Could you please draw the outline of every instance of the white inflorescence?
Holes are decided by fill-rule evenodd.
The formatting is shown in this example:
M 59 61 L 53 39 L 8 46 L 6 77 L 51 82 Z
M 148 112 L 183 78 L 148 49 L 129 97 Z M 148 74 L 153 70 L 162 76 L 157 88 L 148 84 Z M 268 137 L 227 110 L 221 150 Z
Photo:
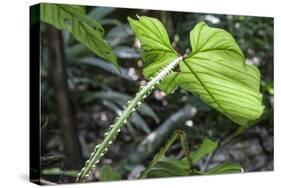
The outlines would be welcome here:
M 158 72 L 156 74 L 145 86 L 141 86 L 139 91 L 134 99 L 130 101 L 128 101 L 127 106 L 123 112 L 116 119 L 114 124 L 110 125 L 109 129 L 104 135 L 105 137 L 101 144 L 97 145 L 94 150 L 95 151 L 90 154 L 90 159 L 85 162 L 85 167 L 83 167 L 77 176 L 76 182 L 80 181 L 84 182 L 88 177 L 102 157 L 116 138 L 118 133 L 120 132 L 123 125 L 126 124 L 127 120 L 130 116 L 130 114 L 136 110 L 136 108 L 140 106 L 142 102 L 156 85 L 160 84 L 161 81 L 168 76 L 168 75 L 174 68 L 183 58 L 182 56 L 181 56 L 177 58 L 172 62 Z

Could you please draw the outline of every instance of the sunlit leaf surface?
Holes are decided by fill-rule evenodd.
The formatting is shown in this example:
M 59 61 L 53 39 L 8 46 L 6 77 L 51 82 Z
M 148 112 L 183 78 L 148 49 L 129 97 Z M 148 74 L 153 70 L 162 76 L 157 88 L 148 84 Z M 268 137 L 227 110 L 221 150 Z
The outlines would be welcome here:
M 167 78 L 160 84 L 160 88 L 167 93 L 174 91 L 177 87 L 181 87 L 191 92 L 212 107 L 225 115 L 234 122 L 243 126 L 247 126 L 259 119 L 263 112 L 262 97 L 260 93 L 260 73 L 256 66 L 245 64 L 245 59 L 243 53 L 230 33 L 222 29 L 215 28 L 211 28 L 203 22 L 199 22 L 190 33 L 190 40 L 192 51 L 180 64 L 180 71 L 171 72 Z M 146 78 L 149 78 L 161 70 L 162 67 L 172 62 L 175 58 L 179 56 L 177 52 L 172 48 L 166 31 L 161 22 L 154 18 L 142 16 L 139 20 L 135 20 L 128 18 L 131 26 L 141 44 L 141 50 L 145 64 L 144 65 L 143 73 Z

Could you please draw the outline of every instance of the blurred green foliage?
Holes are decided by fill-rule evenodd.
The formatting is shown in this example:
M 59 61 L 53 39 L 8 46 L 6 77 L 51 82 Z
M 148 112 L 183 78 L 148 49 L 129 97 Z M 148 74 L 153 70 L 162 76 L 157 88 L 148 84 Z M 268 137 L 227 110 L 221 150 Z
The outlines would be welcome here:
M 135 94 L 140 86 L 146 83 L 140 69 L 143 65 L 139 51 L 138 44 L 127 22 L 127 16 L 133 17 L 137 14 L 156 17 L 160 19 L 167 29 L 173 47 L 182 54 L 190 51 L 190 46 L 186 47 L 189 38 L 187 34 L 198 21 L 206 21 L 208 25 L 226 29 L 233 35 L 246 57 L 246 62 L 257 66 L 261 72 L 261 91 L 264 97 L 265 111 L 261 120 L 255 126 L 248 129 L 239 129 L 229 120 L 184 90 L 178 90 L 172 95 L 166 95 L 157 89 L 145 101 L 145 106 L 137 111 L 135 119 L 131 118 L 130 123 L 122 132 L 103 160 L 101 165 L 114 166 L 114 171 L 118 171 L 123 179 L 130 179 L 137 176 L 142 165 L 146 165 L 152 158 L 147 159 L 138 165 L 130 163 L 127 158 L 146 137 L 150 133 L 159 127 L 168 117 L 187 104 L 194 106 L 198 111 L 195 117 L 187 121 L 181 127 L 186 133 L 191 150 L 196 150 L 204 138 L 209 138 L 218 142 L 219 150 L 198 161 L 197 166 L 207 172 L 215 166 L 220 157 L 224 160 L 229 158 L 242 165 L 245 171 L 254 171 L 273 170 L 273 122 L 274 100 L 273 61 L 273 18 L 194 13 L 174 12 L 150 10 L 126 9 L 98 7 L 87 7 L 86 12 L 100 23 L 105 30 L 105 39 L 109 42 L 117 56 L 120 67 L 120 73 L 110 64 L 95 55 L 83 45 L 76 41 L 68 31 L 63 31 L 64 48 L 67 67 L 68 84 L 73 107 L 75 110 L 76 124 L 84 158 L 88 158 L 90 152 L 95 144 L 99 143 L 105 130 L 113 121 L 124 103 Z M 42 133 L 41 151 L 42 157 L 63 155 L 63 144 L 57 118 L 55 112 L 56 108 L 54 98 L 54 92 L 50 77 L 50 71 L 48 59 L 48 49 L 46 43 L 46 25 L 41 23 L 41 89 Z M 56 168 L 63 169 L 63 158 L 61 161 L 42 166 L 43 176 L 54 181 L 61 179 L 61 174 L 55 177 L 47 174 L 53 173 L 58 174 L 57 169 L 50 171 L 44 169 Z M 175 143 L 166 156 L 183 156 L 179 143 Z M 119 179 L 119 174 L 111 178 L 103 174 L 103 179 Z M 228 169 L 227 165 L 213 170 L 219 172 L 222 167 Z M 113 170 L 106 167 L 102 174 Z M 93 180 L 101 180 L 94 173 Z M 253 148 L 244 148 L 249 145 Z

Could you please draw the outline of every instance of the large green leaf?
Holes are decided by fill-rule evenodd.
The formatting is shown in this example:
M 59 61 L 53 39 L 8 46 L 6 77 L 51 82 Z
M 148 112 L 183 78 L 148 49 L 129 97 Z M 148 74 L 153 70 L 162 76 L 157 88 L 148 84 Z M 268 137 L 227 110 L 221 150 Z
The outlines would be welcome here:
M 192 53 L 187 56 L 180 64 L 180 72 L 171 72 L 165 80 L 160 84 L 160 88 L 167 93 L 174 91 L 177 87 L 181 87 L 191 92 L 200 98 L 206 103 L 225 115 L 238 125 L 247 126 L 260 118 L 264 108 L 262 104 L 262 97 L 259 91 L 260 83 L 260 74 L 258 69 L 252 65 L 245 64 L 244 56 L 231 34 L 222 29 L 212 28 L 208 27 L 204 22 L 197 24 L 190 34 L 190 41 L 192 49 Z M 167 34 L 163 25 L 157 19 L 141 16 L 138 21 L 128 18 L 131 26 L 141 44 L 141 50 L 145 64 L 144 65 L 143 73 L 146 78 L 150 78 L 164 66 L 173 61 L 178 55 L 171 45 Z
M 240 125 L 245 126 L 259 118 L 263 112 L 262 97 L 259 91 L 260 87 L 260 73 L 256 66 L 245 64 L 244 56 L 231 34 L 221 29 L 207 27 L 209 26 L 202 22 L 197 24 L 190 34 L 190 40 L 192 48 L 192 52 L 180 65 L 181 72 L 176 81 L 178 85 L 190 91 L 212 107 L 224 114 L 232 120 Z
M 76 5 L 51 4 L 47 3 L 41 3 L 40 6 L 41 10 L 40 14 L 41 20 L 50 24 L 54 26 L 59 29 L 67 30 L 73 34 L 74 38 L 81 42 L 97 55 L 105 59 L 115 65 L 116 68 L 118 68 L 117 60 L 116 56 L 113 51 L 109 44 L 103 39 L 104 31 L 101 25 L 91 17 L 87 16 L 85 11 L 85 7 Z
M 191 153 L 190 157 L 191 157 L 193 164 L 197 163 L 200 159 L 204 157 L 215 150 L 217 147 L 217 143 L 211 140 L 206 138 L 206 139 L 203 140 L 203 141 L 197 150 L 192 152 Z

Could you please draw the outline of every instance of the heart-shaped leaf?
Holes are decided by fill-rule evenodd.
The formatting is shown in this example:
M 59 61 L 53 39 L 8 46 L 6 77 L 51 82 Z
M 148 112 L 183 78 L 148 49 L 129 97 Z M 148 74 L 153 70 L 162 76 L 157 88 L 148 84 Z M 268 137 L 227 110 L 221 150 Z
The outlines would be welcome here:
M 114 65 L 118 70 L 117 58 L 109 44 L 103 39 L 104 31 L 101 25 L 96 21 L 92 18 L 86 15 L 85 7 L 76 5 L 51 4 L 49 3 L 40 3 L 40 19 L 43 21 L 53 25 L 58 29 L 67 30 L 73 34 L 74 38 L 81 42 L 97 55 L 105 59 Z
M 197 24 L 190 34 L 190 40 L 192 48 L 192 52 L 180 65 L 181 72 L 177 78 L 177 85 L 190 91 L 197 96 L 198 96 L 205 102 L 228 117 L 233 121 L 243 126 L 247 126 L 250 122 L 259 118 L 263 112 L 262 97 L 259 91 L 260 87 L 260 73 L 256 66 L 245 64 L 244 56 L 231 34 L 221 29 L 207 27 L 209 26 L 202 22 Z
M 193 93 L 215 109 L 224 114 L 234 122 L 243 126 L 247 126 L 258 119 L 262 114 L 264 107 L 262 104 L 262 97 L 259 91 L 260 87 L 260 75 L 259 71 L 255 66 L 245 64 L 244 56 L 241 50 L 235 41 L 231 34 L 222 29 L 212 28 L 208 27 L 204 22 L 197 24 L 190 34 L 190 41 L 193 52 L 186 57 L 180 63 L 180 72 L 171 72 L 165 80 L 159 86 L 162 90 L 168 93 L 174 91 L 177 87 L 181 87 Z M 141 16 L 138 21 L 128 18 L 131 26 L 141 44 L 141 50 L 145 64 L 144 65 L 143 73 L 146 78 L 149 78 L 159 71 L 164 66 L 168 64 L 180 55 L 176 52 L 172 47 L 164 27 L 157 19 Z

